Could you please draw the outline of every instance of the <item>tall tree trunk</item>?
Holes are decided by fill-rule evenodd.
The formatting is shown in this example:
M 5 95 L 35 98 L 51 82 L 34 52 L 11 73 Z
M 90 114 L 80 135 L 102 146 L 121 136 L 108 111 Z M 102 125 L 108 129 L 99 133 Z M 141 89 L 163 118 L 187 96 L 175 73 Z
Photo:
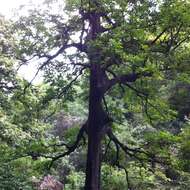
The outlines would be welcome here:
M 88 141 L 88 150 L 86 168 L 86 177 L 85 186 L 85 190 L 100 190 L 100 182 L 101 158 L 101 137 L 100 137 L 101 135 L 97 133 L 93 133 L 95 134 L 89 134 Z
M 107 115 L 104 111 L 102 104 L 103 94 L 104 96 L 104 91 L 105 79 L 107 79 L 105 74 L 102 70 L 100 65 L 101 61 L 101 57 L 98 49 L 94 50 L 93 44 L 91 44 L 88 49 L 88 55 L 90 62 L 91 67 L 90 70 L 90 83 L 89 104 L 88 127 L 88 149 L 86 167 L 86 171 L 85 190 L 100 190 L 101 163 L 101 141 L 104 135 L 104 127 L 107 120 Z M 87 38 L 91 41 L 96 39 L 99 32 L 101 31 L 100 16 L 96 11 L 89 12 L 89 17 L 90 31 Z
M 89 107 L 88 128 L 88 151 L 87 155 L 86 172 L 85 190 L 100 190 L 100 181 L 101 159 L 101 140 L 103 136 L 103 129 L 105 121 L 105 113 L 102 106 L 102 102 L 103 94 L 101 90 L 102 75 L 101 70 L 99 65 L 95 64 L 93 64 L 91 69 L 90 78 L 90 86 Z

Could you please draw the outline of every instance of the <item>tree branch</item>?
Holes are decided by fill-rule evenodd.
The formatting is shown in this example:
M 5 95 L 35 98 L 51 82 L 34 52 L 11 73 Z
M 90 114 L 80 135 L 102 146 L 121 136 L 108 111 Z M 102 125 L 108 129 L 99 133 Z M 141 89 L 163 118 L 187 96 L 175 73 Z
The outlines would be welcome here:
M 129 82 L 134 82 L 138 79 L 142 77 L 148 77 L 152 76 L 152 73 L 148 72 L 149 73 L 145 72 L 141 72 L 143 73 L 133 73 L 121 75 L 114 78 L 110 80 L 109 81 L 108 89 L 109 89 L 113 86 L 117 84 L 125 84 L 125 85 Z
M 151 45 L 155 44 L 160 38 L 167 30 L 167 28 L 165 28 L 152 42 L 149 44 Z
M 119 141 L 115 135 L 113 133 L 110 127 L 107 133 L 108 137 L 114 142 L 117 148 L 117 150 L 119 146 L 127 155 L 128 155 L 133 158 L 134 158 L 139 161 L 142 167 L 146 168 L 144 164 L 145 161 L 150 163 L 152 166 L 152 163 L 165 164 L 169 164 L 168 157 L 159 157 L 149 152 L 145 152 L 145 151 L 139 148 L 130 148 L 125 145 Z M 150 169 L 153 173 L 154 171 Z M 145 155 L 143 156 L 140 155 Z M 147 157 L 143 157 L 145 156 L 146 156 Z M 118 153 L 118 149 L 117 151 Z
M 77 49 L 81 50 L 84 48 L 82 47 L 83 45 L 79 43 L 73 43 L 71 44 L 66 44 L 61 47 L 55 54 L 51 55 L 44 55 L 39 57 L 42 58 L 47 58 L 47 59 L 37 70 L 34 76 L 29 83 L 25 86 L 24 91 L 24 95 L 26 91 L 26 90 L 32 83 L 35 79 L 41 70 L 51 62 L 49 61 L 51 61 L 62 53 L 67 49 L 73 47 L 77 48 Z
M 79 131 L 78 135 L 77 136 L 76 140 L 72 146 L 67 146 L 67 149 L 69 149 L 65 152 L 56 156 L 52 157 L 49 157 L 53 159 L 52 160 L 49 166 L 49 170 L 50 169 L 55 161 L 66 156 L 71 154 L 71 153 L 75 151 L 78 146 L 80 141 L 82 140 L 80 139 L 83 139 L 84 132 L 86 131 L 86 124 L 87 126 L 86 122 L 81 128 Z
M 120 149 L 119 145 L 116 141 L 113 141 L 113 139 L 110 138 L 109 144 L 110 144 L 112 140 L 114 143 L 116 148 L 116 156 L 115 160 L 113 164 L 119 168 L 119 169 L 123 169 L 125 171 L 126 179 L 128 187 L 129 190 L 130 188 L 130 184 L 129 179 L 128 172 L 125 167 L 120 164 L 119 159 L 119 155 Z
M 130 148 L 119 141 L 115 135 L 113 133 L 111 129 L 110 127 L 107 133 L 108 137 L 116 144 L 125 152 L 129 155 L 132 156 L 136 157 L 134 156 L 135 154 L 139 153 L 144 154 L 148 156 L 149 155 L 148 153 L 144 151 L 139 148 Z M 134 152 L 134 155 L 133 154 Z
M 66 85 L 56 97 L 59 98 L 66 92 L 68 91 L 68 90 L 72 85 L 78 78 L 78 77 L 82 75 L 83 70 L 87 69 L 84 67 L 80 70 L 80 71 L 78 75 L 67 85 Z

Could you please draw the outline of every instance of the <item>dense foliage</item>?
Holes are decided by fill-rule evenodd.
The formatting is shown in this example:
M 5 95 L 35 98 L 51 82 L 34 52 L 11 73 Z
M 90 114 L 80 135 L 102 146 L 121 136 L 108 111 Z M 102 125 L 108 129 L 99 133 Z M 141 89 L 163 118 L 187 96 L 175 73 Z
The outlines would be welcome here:
M 190 43 L 190 24 L 189 1 L 175 0 L 139 0 L 129 1 L 117 0 L 113 1 L 103 0 L 85 0 L 53 1 L 49 0 L 42 6 L 32 10 L 28 10 L 28 14 L 12 21 L 8 21 L 0 16 L 0 181 L 0 189 L 9 190 L 47 188 L 49 179 L 58 186 L 67 190 L 83 189 L 88 190 L 158 189 L 189 189 L 190 183 Z M 37 63 L 38 67 L 33 79 L 29 81 L 22 79 L 18 73 L 20 66 Z M 43 75 L 43 83 L 36 86 L 33 82 L 40 71 Z

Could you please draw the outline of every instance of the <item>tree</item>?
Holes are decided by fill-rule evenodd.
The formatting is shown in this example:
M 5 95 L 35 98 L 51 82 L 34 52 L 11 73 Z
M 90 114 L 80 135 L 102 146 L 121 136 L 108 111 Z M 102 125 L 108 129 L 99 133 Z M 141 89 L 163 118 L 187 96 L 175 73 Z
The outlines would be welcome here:
M 0 15 L 0 37 L 1 35 L 0 44 L 0 74 L 1 72 L 0 81 L 0 104 L 1 108 L 5 108 L 6 106 L 6 101 L 8 97 L 9 94 L 16 88 L 17 84 L 17 82 L 14 69 L 13 70 L 14 58 L 13 54 L 14 48 L 14 39 L 11 32 L 11 23 L 5 20 L 3 16 Z
M 136 148 L 131 148 L 124 144 L 114 135 L 113 126 L 117 121 L 110 109 L 109 98 L 116 100 L 122 98 L 125 103 L 122 107 L 127 111 L 126 104 L 130 104 L 128 97 L 130 93 L 135 100 L 138 111 L 142 110 L 152 125 L 154 120 L 165 120 L 166 116 L 173 114 L 173 112 L 168 113 L 168 107 L 164 98 L 161 93 L 160 89 L 163 88 L 167 81 L 176 80 L 182 73 L 189 77 L 189 72 L 178 69 L 183 61 L 190 62 L 187 56 L 185 61 L 180 55 L 185 51 L 189 54 L 190 17 L 189 12 L 190 4 L 184 1 L 174 0 L 155 1 L 151 0 L 119 1 L 121 0 L 109 1 L 90 0 L 90 1 L 83 0 L 81 1 L 67 1 L 64 9 L 65 13 L 59 15 L 46 12 L 33 12 L 27 17 L 23 17 L 16 23 L 16 28 L 20 43 L 17 50 L 17 58 L 26 62 L 31 59 L 40 58 L 39 67 L 36 76 L 40 70 L 44 70 L 46 80 L 53 88 L 47 101 L 54 99 L 61 99 L 69 90 L 73 90 L 72 85 L 77 84 L 76 80 L 80 78 L 88 81 L 88 116 L 87 120 L 78 133 L 75 143 L 71 146 L 67 146 L 68 151 L 52 157 L 52 162 L 71 153 L 77 148 L 85 133 L 88 135 L 88 146 L 86 166 L 86 173 L 85 190 L 100 190 L 100 182 L 102 155 L 102 139 L 108 138 L 116 145 L 116 160 L 115 164 L 120 168 L 124 168 L 119 162 L 119 150 L 141 162 L 146 161 L 162 163 L 164 161 L 160 158 L 144 150 Z M 25 89 L 26 91 L 31 83 L 29 83 Z M 65 84 L 69 78 L 71 82 Z M 72 48 L 73 52 L 69 52 Z

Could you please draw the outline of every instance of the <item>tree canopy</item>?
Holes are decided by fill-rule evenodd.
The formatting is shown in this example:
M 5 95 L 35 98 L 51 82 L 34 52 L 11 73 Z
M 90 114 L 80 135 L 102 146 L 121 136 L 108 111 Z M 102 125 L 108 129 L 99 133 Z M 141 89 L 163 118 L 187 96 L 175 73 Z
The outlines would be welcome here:
M 189 170 L 190 134 L 189 124 L 190 108 L 189 100 L 190 70 L 189 64 L 190 58 L 190 2 L 186 0 L 130 0 L 126 1 L 120 0 L 109 1 L 105 0 L 85 0 L 53 1 L 49 0 L 42 6 L 28 11 L 26 16 L 22 15 L 14 21 L 6 21 L 2 16 L 0 22 L 0 70 L 1 74 L 0 79 L 0 140 L 2 144 L 0 173 L 5 173 L 1 179 L 3 189 L 15 189 L 19 186 L 26 189 L 36 188 L 31 183 L 34 176 L 38 178 L 50 173 L 56 176 L 63 183 L 69 183 L 65 188 L 72 189 L 98 190 L 103 189 L 160 189 L 174 189 L 187 189 L 190 182 Z M 18 76 L 18 70 L 23 65 L 34 64 L 37 63 L 38 67 L 32 81 L 27 81 Z M 43 72 L 43 83 L 39 85 L 33 85 L 34 79 L 38 76 L 39 72 Z M 25 173 L 21 174 L 22 167 L 26 167 Z M 5 182 L 4 178 L 9 179 L 13 183 Z

